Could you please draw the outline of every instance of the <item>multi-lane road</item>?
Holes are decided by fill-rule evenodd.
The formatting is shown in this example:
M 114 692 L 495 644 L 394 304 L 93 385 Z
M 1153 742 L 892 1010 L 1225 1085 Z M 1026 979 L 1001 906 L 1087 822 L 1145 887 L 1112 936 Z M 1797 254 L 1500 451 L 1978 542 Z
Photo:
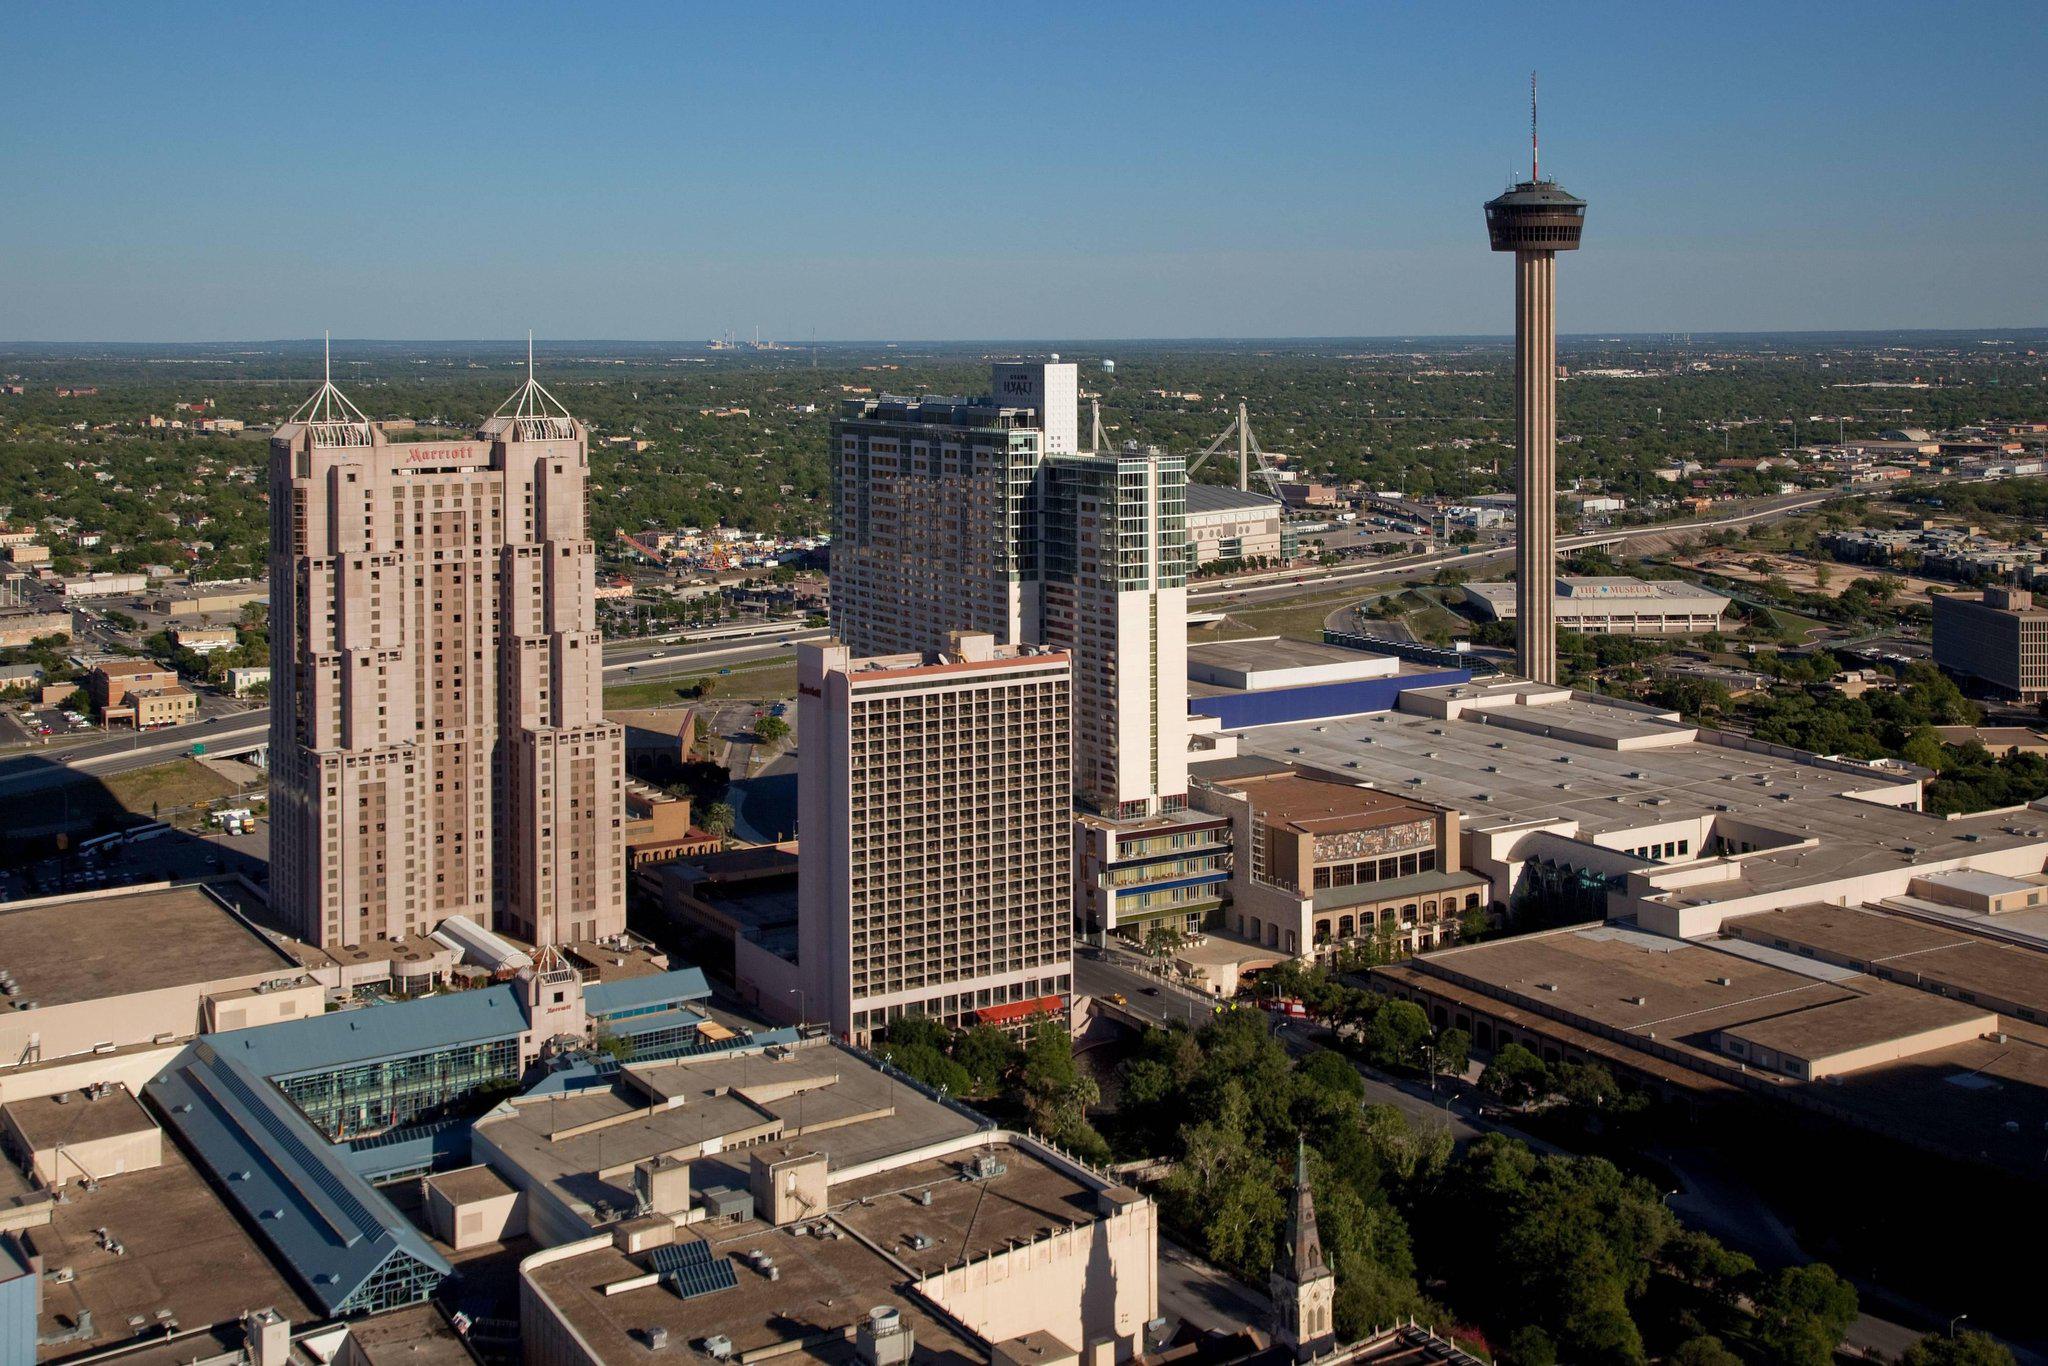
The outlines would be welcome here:
M 257 708 L 222 717 L 148 732 L 133 733 L 35 750 L 0 759 L 0 797 L 56 787 L 81 776 L 100 777 L 150 767 L 191 752 L 196 744 L 213 754 L 243 752 L 268 738 L 269 708 Z M 636 679 L 651 679 L 778 658 L 788 653 L 793 642 L 822 637 L 826 632 L 793 625 L 787 632 L 745 641 L 676 642 L 628 641 L 607 647 L 604 669 L 614 680 L 630 672 Z
M 1393 578 L 1427 576 L 1443 566 L 1457 565 L 1469 568 L 1513 557 L 1512 541 L 1498 548 L 1404 556 L 1369 564 L 1344 564 L 1321 570 L 1287 571 L 1239 578 L 1189 589 L 1189 603 L 1196 605 L 1220 604 L 1247 605 L 1303 595 L 1330 587 L 1364 585 Z M 1842 495 L 1836 492 L 1807 492 L 1764 499 L 1741 512 L 1697 520 L 1619 527 L 1558 538 L 1557 547 L 1561 554 L 1589 547 L 1664 536 L 1693 534 L 1775 519 L 1816 507 Z

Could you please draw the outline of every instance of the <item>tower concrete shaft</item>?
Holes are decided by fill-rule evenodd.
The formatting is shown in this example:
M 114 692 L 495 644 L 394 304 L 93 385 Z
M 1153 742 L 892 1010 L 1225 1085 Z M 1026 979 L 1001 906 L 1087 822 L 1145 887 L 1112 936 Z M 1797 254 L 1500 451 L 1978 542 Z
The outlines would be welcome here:
M 1515 357 L 1517 451 L 1517 668 L 1525 678 L 1546 684 L 1558 682 L 1555 607 L 1556 391 L 1555 252 L 1547 250 L 1518 250 L 1515 254 L 1516 278 Z

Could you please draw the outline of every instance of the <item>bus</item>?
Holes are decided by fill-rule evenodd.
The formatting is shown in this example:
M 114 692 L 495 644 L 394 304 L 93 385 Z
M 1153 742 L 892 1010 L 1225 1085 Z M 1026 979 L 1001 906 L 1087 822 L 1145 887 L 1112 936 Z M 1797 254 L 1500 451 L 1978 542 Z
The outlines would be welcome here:
M 81 857 L 112 852 L 123 845 L 142 842 L 169 833 L 172 828 L 168 822 L 154 821 L 127 829 L 97 836 L 79 843 L 75 852 Z

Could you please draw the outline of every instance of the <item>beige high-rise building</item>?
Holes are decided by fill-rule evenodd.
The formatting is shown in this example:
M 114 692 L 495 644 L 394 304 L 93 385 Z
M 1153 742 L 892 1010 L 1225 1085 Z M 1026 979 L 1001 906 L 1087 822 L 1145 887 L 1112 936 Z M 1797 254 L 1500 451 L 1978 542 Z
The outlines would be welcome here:
M 926 1015 L 957 1025 L 1027 1015 L 1034 1006 L 1062 1014 L 1071 988 L 1070 860 L 1071 856 L 1070 661 L 1067 654 L 1038 646 L 999 646 L 988 633 L 954 633 L 945 650 L 861 659 L 837 641 L 799 645 L 799 808 L 802 850 L 799 878 L 798 1009 L 842 1035 L 864 1043 L 900 1014 Z
M 393 442 L 328 383 L 271 439 L 272 893 L 277 909 L 305 940 L 326 946 L 428 931 L 458 913 L 539 944 L 588 938 L 623 929 L 622 730 L 602 718 L 601 638 L 595 626 L 594 549 L 586 530 L 587 432 L 531 378 L 470 441 Z

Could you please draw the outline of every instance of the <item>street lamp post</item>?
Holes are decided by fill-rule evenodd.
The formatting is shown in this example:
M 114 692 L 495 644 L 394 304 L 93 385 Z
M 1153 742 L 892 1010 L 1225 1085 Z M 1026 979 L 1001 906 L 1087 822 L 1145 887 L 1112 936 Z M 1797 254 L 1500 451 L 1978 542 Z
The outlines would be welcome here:
M 799 1032 L 803 1030 L 807 1021 L 807 998 L 803 989 L 793 987 L 788 989 L 788 994 L 797 995 L 799 1002 Z
M 1968 1320 L 1970 1314 L 1965 1313 L 1954 1316 L 1948 1323 L 1947 1334 L 1951 1340 L 1956 1336 L 1956 1327 L 1958 1323 Z

